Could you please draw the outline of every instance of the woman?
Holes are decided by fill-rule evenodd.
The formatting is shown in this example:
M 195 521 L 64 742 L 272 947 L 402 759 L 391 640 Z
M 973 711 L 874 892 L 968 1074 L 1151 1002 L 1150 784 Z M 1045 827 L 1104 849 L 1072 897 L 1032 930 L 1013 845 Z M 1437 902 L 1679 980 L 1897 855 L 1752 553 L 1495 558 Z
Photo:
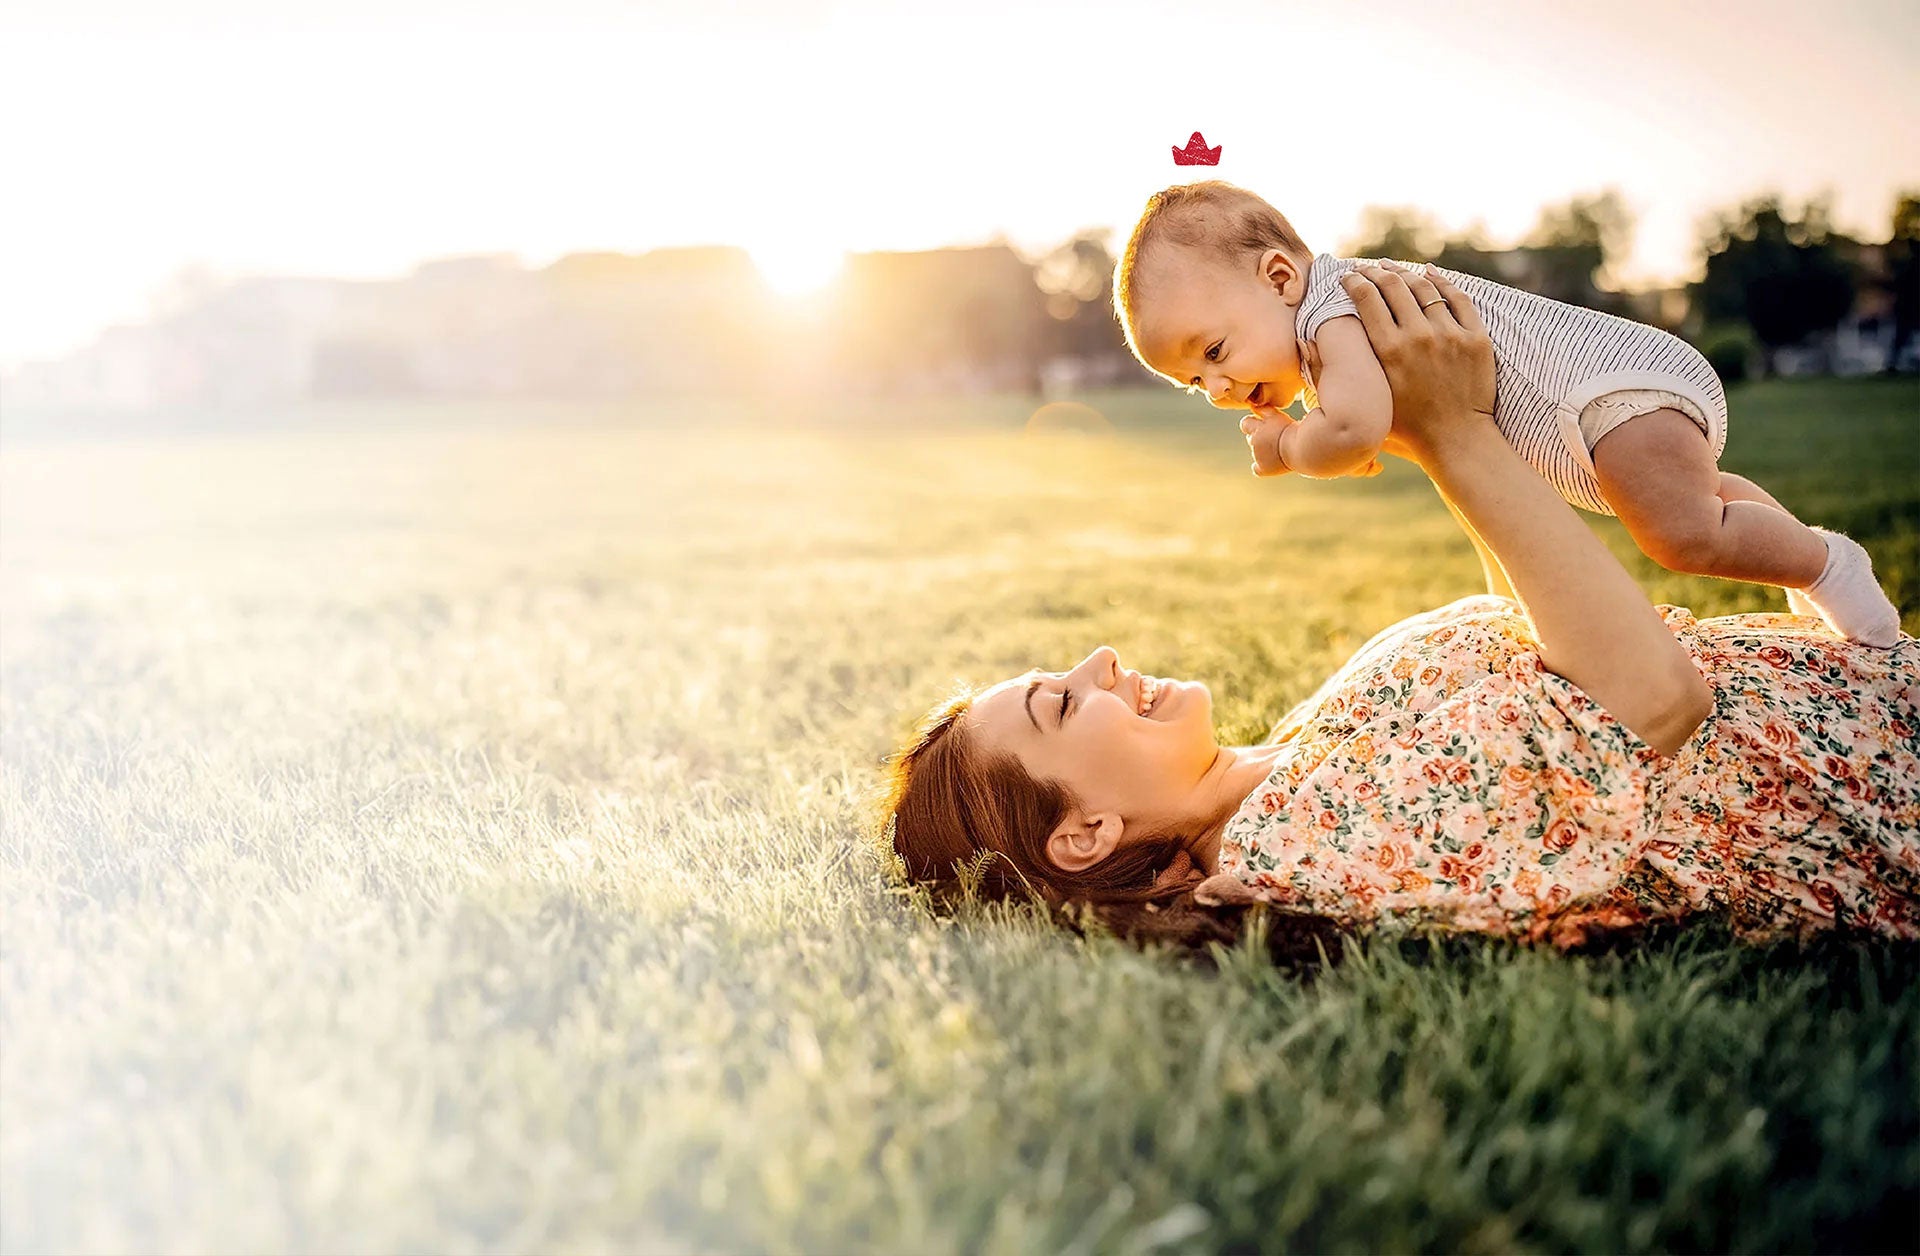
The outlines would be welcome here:
M 1492 346 L 1472 304 L 1441 277 L 1370 269 L 1347 283 L 1394 392 L 1394 451 L 1426 470 L 1479 549 L 1490 589 L 1384 629 L 1256 747 L 1218 747 L 1204 685 L 1142 677 L 1103 646 L 1067 673 L 1032 672 L 939 706 L 890 762 L 891 841 L 907 875 L 944 892 L 967 886 L 991 898 L 1027 890 L 1060 909 L 1081 905 L 1125 936 L 1194 942 L 1231 937 L 1242 907 L 1274 904 L 1276 949 L 1296 952 L 1354 929 L 1438 928 L 1576 945 L 1590 936 L 1720 913 L 1748 940 L 1837 927 L 1920 938 L 1920 643 L 1909 637 L 1883 652 L 1833 637 L 1806 618 L 1752 614 L 1699 621 L 1684 609 L 1652 606 L 1618 560 L 1492 427 Z

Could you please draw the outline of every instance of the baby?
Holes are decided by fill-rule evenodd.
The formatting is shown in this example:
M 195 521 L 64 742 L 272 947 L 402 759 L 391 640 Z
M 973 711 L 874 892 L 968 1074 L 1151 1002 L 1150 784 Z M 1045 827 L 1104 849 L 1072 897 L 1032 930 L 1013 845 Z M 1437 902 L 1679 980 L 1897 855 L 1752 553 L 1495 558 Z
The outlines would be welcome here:
M 1669 570 L 1783 586 L 1795 613 L 1821 616 L 1836 632 L 1875 647 L 1890 648 L 1899 636 L 1899 613 L 1874 579 L 1869 555 L 1849 537 L 1803 524 L 1755 484 L 1716 467 L 1726 439 L 1726 400 L 1713 367 L 1685 341 L 1652 327 L 1450 270 L 1439 271 L 1470 298 L 1492 336 L 1496 361 L 1495 423 L 1520 454 L 1574 506 L 1618 517 L 1644 553 Z M 1203 389 L 1217 407 L 1254 411 L 1243 423 L 1262 475 L 1292 471 L 1316 478 L 1374 474 L 1391 425 L 1392 393 L 1340 277 L 1364 261 L 1311 253 L 1285 218 L 1264 199 L 1224 181 L 1210 180 L 1170 188 L 1151 197 L 1115 270 L 1113 301 L 1131 350 L 1148 368 L 1190 391 Z M 1304 394 L 1309 410 L 1296 422 L 1280 409 Z

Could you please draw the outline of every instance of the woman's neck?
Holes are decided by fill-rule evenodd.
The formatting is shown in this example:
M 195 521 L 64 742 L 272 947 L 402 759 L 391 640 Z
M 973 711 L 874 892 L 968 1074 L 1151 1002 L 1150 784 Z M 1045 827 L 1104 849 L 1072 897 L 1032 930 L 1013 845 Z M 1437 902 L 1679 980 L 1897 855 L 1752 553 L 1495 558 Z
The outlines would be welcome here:
M 1285 744 L 1264 744 L 1246 747 L 1223 747 L 1202 781 L 1202 794 L 1207 800 L 1203 813 L 1204 829 L 1188 850 L 1195 866 L 1209 876 L 1218 872 L 1218 856 L 1226 824 L 1267 777 L 1286 748 Z

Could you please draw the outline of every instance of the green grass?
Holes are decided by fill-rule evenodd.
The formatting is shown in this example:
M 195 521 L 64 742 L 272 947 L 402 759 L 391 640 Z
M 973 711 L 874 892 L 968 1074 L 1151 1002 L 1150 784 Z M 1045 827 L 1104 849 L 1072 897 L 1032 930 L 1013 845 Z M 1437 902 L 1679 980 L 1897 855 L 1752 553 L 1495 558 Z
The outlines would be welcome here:
M 859 406 L 840 433 L 807 416 L 704 414 L 696 427 L 530 406 L 531 429 L 461 432 L 459 411 L 390 412 L 347 431 L 9 445 L 0 460 L 0 1243 L 7 1250 L 883 1251 L 898 1252 L 1892 1250 L 1911 1246 L 1920 1176 L 1920 955 L 1892 944 L 1746 950 L 1714 928 L 1586 959 L 1478 943 L 1374 945 L 1308 984 L 1235 950 L 1216 972 L 1046 930 L 1018 909 L 937 922 L 886 886 L 862 830 L 879 760 L 956 678 L 985 683 L 1111 642 L 1129 663 L 1210 683 L 1224 741 L 1250 743 L 1376 629 L 1474 589 L 1472 554 L 1417 471 L 1399 465 L 1372 482 L 1255 481 L 1232 420 L 1171 391 L 1097 396 L 1115 437 L 1020 436 L 1020 399 Z M 1735 391 L 1728 466 L 1869 545 L 1912 630 L 1920 625 L 1920 393 L 1911 381 L 1761 385 Z M 1704 613 L 1784 607 L 1777 591 L 1671 577 L 1635 560 L 1654 592 Z

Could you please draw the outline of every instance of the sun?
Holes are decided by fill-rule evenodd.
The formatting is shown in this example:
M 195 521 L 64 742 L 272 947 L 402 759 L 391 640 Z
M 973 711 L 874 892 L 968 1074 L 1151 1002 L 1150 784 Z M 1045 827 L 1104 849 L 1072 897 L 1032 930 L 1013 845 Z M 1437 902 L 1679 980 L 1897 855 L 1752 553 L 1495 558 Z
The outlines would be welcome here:
M 780 296 L 794 298 L 818 295 L 833 284 L 840 274 L 845 262 L 845 253 L 840 249 L 794 241 L 784 241 L 777 244 L 750 248 L 749 252 L 768 287 Z

